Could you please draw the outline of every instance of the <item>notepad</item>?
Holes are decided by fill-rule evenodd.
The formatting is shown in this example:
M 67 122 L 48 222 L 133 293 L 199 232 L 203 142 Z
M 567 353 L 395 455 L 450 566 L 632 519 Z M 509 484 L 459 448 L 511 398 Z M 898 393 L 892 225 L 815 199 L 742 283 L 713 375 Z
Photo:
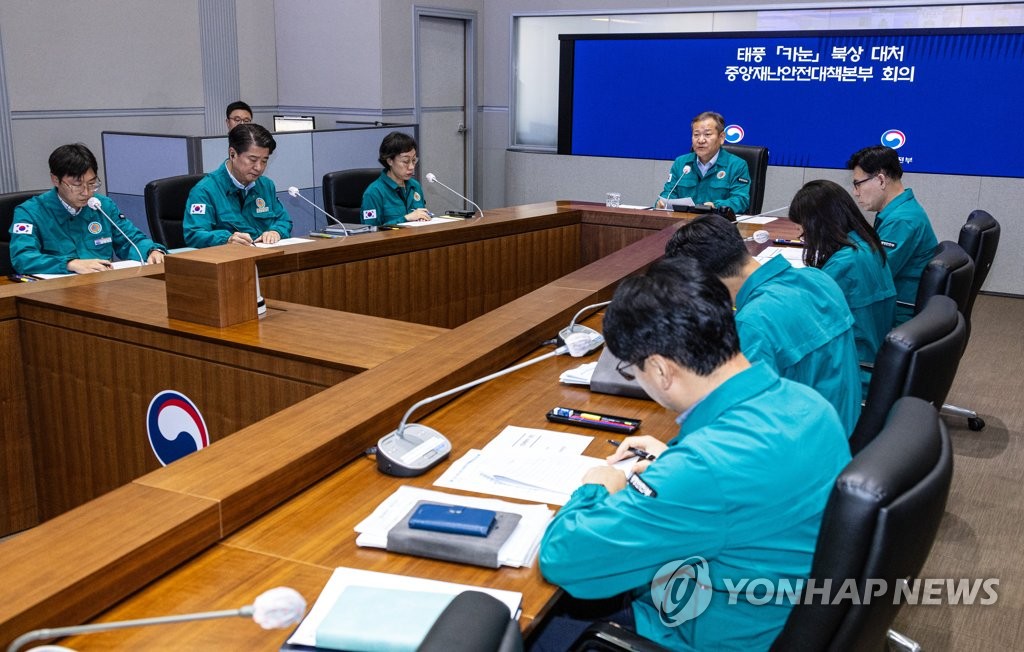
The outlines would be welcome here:
M 351 652 L 415 652 L 435 621 L 454 598 L 452 594 L 354 585 L 345 588 L 316 630 L 316 647 Z

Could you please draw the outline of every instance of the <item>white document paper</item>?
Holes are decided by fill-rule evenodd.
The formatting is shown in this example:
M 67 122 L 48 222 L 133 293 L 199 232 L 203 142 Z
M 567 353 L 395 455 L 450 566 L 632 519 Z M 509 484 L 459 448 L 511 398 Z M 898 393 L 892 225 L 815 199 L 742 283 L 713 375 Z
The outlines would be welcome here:
M 275 243 L 271 244 L 260 242 L 254 243 L 257 248 L 270 248 L 312 242 L 312 239 L 297 237 L 292 237 L 290 238 L 284 238 Z
M 580 455 L 593 438 L 588 436 L 553 431 L 508 426 L 482 450 L 473 449 L 451 464 L 444 474 L 435 481 L 435 486 L 513 498 L 556 505 L 565 505 L 574 489 L 579 486 L 586 471 L 595 466 L 607 464 L 604 459 Z M 626 473 L 636 461 L 630 458 L 615 466 Z
M 768 247 L 755 257 L 757 261 L 763 264 L 776 256 L 780 255 L 787 259 L 794 268 L 800 268 L 805 267 L 803 259 L 803 248 L 799 247 Z
M 738 223 L 757 224 L 762 225 L 771 223 L 779 218 L 765 215 L 741 215 L 743 214 L 737 216 L 736 221 Z
M 356 544 L 362 547 L 386 548 L 388 532 L 410 512 L 419 500 L 514 513 L 522 517 L 509 539 L 504 543 L 498 553 L 499 564 L 515 567 L 528 567 L 532 564 L 538 550 L 542 535 L 554 513 L 545 505 L 537 504 L 527 505 L 494 499 L 457 495 L 403 485 L 377 507 L 372 514 L 358 524 L 354 530 L 359 533 Z
M 582 364 L 577 367 L 565 371 L 559 377 L 559 381 L 564 384 L 580 385 L 589 386 L 591 381 L 592 376 L 597 365 L 597 361 Z
M 522 593 L 474 586 L 342 567 L 337 567 L 311 609 L 287 642 L 294 645 L 316 646 L 316 632 L 320 624 L 330 611 L 345 588 L 349 586 L 362 586 L 413 591 L 431 592 L 455 595 L 467 590 L 480 591 L 491 595 L 501 601 L 509 608 L 511 617 L 518 619 L 521 607 Z
M 440 224 L 446 224 L 455 221 L 461 221 L 462 218 L 446 216 L 434 216 L 430 220 L 418 221 L 411 221 L 399 222 L 394 226 L 405 227 L 416 227 Z

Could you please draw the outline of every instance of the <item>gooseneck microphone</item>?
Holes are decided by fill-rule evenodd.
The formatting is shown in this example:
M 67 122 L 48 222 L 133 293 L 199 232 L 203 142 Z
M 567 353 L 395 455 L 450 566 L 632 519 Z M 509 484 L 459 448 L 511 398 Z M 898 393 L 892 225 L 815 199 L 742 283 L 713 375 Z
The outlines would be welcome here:
M 598 303 L 589 305 L 582 308 L 576 313 L 566 328 L 561 330 L 558 337 L 559 341 L 566 342 L 571 334 L 576 333 L 584 333 L 590 337 L 590 349 L 588 352 L 592 351 L 599 347 L 604 341 L 603 335 L 595 330 L 583 325 L 576 324 L 576 322 L 584 313 L 594 309 L 606 307 L 612 302 L 610 300 Z
M 299 198 L 311 205 L 315 209 L 321 212 L 330 220 L 334 222 L 342 228 L 345 236 L 349 236 L 349 232 L 345 224 L 336 218 L 328 212 L 321 208 L 313 202 L 301 195 L 299 189 L 294 186 L 290 186 L 287 191 L 290 196 Z M 315 228 L 315 219 L 314 221 L 314 230 Z
M 140 264 L 145 265 L 146 261 L 142 255 L 140 250 L 136 243 L 129 237 L 103 209 L 101 202 L 97 197 L 93 196 L 88 199 L 87 206 L 92 209 L 101 213 L 113 227 L 117 229 L 121 234 L 132 246 L 139 256 Z
M 481 207 L 467 197 L 456 191 L 437 179 L 436 175 L 432 173 L 427 173 L 424 178 L 431 184 L 436 183 L 440 185 L 462 199 L 475 207 L 479 211 L 481 220 L 484 217 L 484 213 Z
M 769 216 L 774 213 L 788 209 L 790 205 L 785 206 L 768 211 L 762 212 L 755 215 L 748 215 L 743 217 L 736 220 L 737 223 L 747 221 L 759 217 Z
M 659 195 L 659 199 L 660 199 L 666 203 L 666 209 L 668 206 L 667 202 L 671 200 L 668 198 L 672 195 L 679 182 L 681 181 L 683 174 L 679 174 L 675 182 L 668 192 L 667 196 L 663 196 Z
M 33 630 L 18 637 L 8 647 L 6 652 L 16 652 L 29 643 L 41 640 L 142 626 L 180 623 L 229 617 L 240 617 L 251 618 L 264 629 L 279 629 L 288 627 L 299 622 L 305 613 L 306 605 L 305 599 L 295 590 L 287 587 L 277 587 L 264 592 L 255 599 L 253 604 L 236 609 L 228 610 L 203 612 L 74 626 Z
M 435 429 L 416 423 L 407 424 L 409 417 L 419 408 L 430 403 L 464 391 L 489 381 L 511 373 L 552 357 L 568 353 L 574 357 L 581 357 L 593 350 L 591 334 L 578 332 L 568 335 L 566 344 L 550 352 L 501 370 L 446 391 L 420 400 L 409 408 L 402 418 L 398 428 L 379 440 L 376 449 L 377 467 L 382 473 L 402 477 L 410 477 L 420 475 L 447 458 L 451 450 L 451 442 Z

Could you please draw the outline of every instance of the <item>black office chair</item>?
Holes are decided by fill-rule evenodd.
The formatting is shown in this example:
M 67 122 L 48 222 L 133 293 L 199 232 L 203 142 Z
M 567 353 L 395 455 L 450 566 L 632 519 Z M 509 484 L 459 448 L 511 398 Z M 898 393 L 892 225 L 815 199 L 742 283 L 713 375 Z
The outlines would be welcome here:
M 931 298 L 917 315 L 894 329 L 887 335 L 877 354 L 864 406 L 849 441 L 852 454 L 856 455 L 868 445 L 880 432 L 893 405 L 902 397 L 911 396 L 923 399 L 936 406 L 941 406 L 953 382 L 967 337 L 965 322 L 954 300 L 946 296 L 936 295 Z
M 912 649 L 916 644 L 889 629 L 901 605 L 894 598 L 899 581 L 913 582 L 927 559 L 943 516 L 952 476 L 952 450 L 950 440 L 935 408 L 920 398 L 904 397 L 894 404 L 879 435 L 844 468 L 833 485 L 822 519 L 809 576 L 819 598 L 795 605 L 771 649 L 775 652 L 884 649 L 888 637 Z M 603 623 L 589 628 L 574 644 L 573 650 L 652 652 L 665 649 L 633 632 Z M 846 581 L 855 582 L 856 590 L 863 593 L 868 580 L 885 580 L 885 593 L 858 604 L 848 597 L 839 599 Z M 952 316 L 960 317 L 950 299 L 940 298 Z
M 896 402 L 885 426 L 871 444 L 858 453 L 837 478 L 825 509 L 810 573 L 817 589 L 831 579 L 831 587 L 823 598 L 796 605 L 771 650 L 781 651 L 860 650 L 883 650 L 888 636 L 900 637 L 889 629 L 901 605 L 894 599 L 899 582 L 914 582 L 931 549 L 946 506 L 953 469 L 951 442 L 935 408 L 919 398 L 907 397 Z M 832 600 L 841 593 L 843 580 L 856 579 L 857 591 L 864 591 L 868 580 L 884 580 L 886 592 L 859 605 L 850 599 Z
M 31 190 L 0 194 L 0 275 L 5 276 L 15 273 L 10 256 L 10 231 L 13 221 L 14 209 L 23 202 L 46 191 L 42 190 Z
M 951 241 L 943 241 L 938 245 L 932 258 L 923 270 L 916 297 L 914 309 L 916 315 L 932 296 L 941 295 L 949 297 L 955 301 L 959 310 L 969 325 L 970 309 L 973 304 L 971 294 L 974 281 L 975 266 L 971 258 L 959 244 Z
M 381 175 L 382 167 L 353 169 L 330 172 L 324 175 L 322 183 L 324 208 L 342 222 L 357 224 L 361 222 L 361 208 L 363 194 L 367 187 Z
M 170 249 L 185 247 L 186 245 L 183 233 L 183 223 L 188 195 L 204 174 L 174 176 L 151 181 L 144 187 L 144 196 L 145 208 L 152 239 Z
M 478 591 L 466 591 L 456 596 L 437 619 L 418 648 L 417 652 L 522 652 L 523 643 L 517 621 L 513 620 L 506 605 L 492 596 Z
M 762 209 L 769 155 L 769 151 L 767 147 L 736 144 L 724 144 L 723 149 L 745 160 L 748 166 L 750 177 L 750 205 L 746 212 L 750 214 L 759 214 Z
M 1001 232 L 1000 224 L 985 210 L 975 210 L 968 217 L 959 234 L 958 243 L 972 260 L 974 264 L 974 274 L 966 309 L 965 316 L 969 340 L 971 328 L 973 306 L 992 265 L 997 250 Z M 985 427 L 985 421 L 973 410 L 943 403 L 941 413 L 967 418 L 968 429 L 979 431 Z

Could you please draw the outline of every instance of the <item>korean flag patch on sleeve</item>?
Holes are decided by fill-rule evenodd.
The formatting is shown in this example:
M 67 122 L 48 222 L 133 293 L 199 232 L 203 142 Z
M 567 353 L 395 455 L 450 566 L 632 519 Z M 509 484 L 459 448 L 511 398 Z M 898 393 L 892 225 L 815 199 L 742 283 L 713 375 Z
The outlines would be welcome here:
M 190 205 L 190 214 L 197 215 L 205 215 L 207 205 L 200 203 L 195 203 Z
M 23 234 L 30 235 L 33 233 L 34 225 L 30 223 L 14 223 L 12 226 L 12 232 L 15 234 Z
M 362 211 L 362 218 L 364 222 L 369 221 L 376 221 L 377 217 L 376 210 L 374 209 L 370 209 Z

